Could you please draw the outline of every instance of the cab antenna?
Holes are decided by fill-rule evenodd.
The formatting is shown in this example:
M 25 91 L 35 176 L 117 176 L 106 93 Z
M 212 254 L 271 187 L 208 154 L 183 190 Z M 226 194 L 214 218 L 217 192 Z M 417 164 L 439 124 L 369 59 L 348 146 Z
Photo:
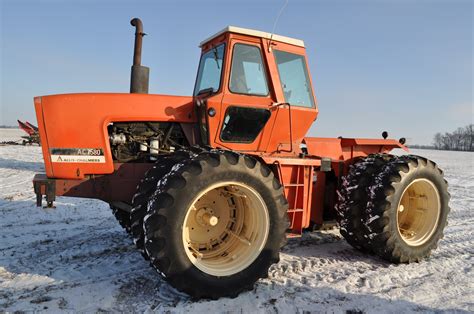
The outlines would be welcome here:
M 272 40 L 275 30 L 276 26 L 281 15 L 288 4 L 289 0 L 286 0 L 282 7 L 281 8 L 274 23 L 268 47 L 268 51 L 271 52 L 272 46 L 271 47 Z

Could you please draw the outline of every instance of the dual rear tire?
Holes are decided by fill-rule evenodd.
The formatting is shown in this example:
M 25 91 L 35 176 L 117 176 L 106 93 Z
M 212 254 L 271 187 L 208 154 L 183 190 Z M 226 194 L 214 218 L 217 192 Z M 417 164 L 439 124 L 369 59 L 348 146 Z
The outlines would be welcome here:
M 442 172 L 435 163 L 422 157 L 410 155 L 396 156 L 378 154 L 363 158 L 351 166 L 348 174 L 344 177 L 339 193 L 337 210 L 341 233 L 352 246 L 364 252 L 372 253 L 389 261 L 397 263 L 413 262 L 428 257 L 443 236 L 443 231 L 447 223 L 447 216 L 450 210 L 449 205 L 450 196 L 447 190 L 447 183 L 444 179 Z

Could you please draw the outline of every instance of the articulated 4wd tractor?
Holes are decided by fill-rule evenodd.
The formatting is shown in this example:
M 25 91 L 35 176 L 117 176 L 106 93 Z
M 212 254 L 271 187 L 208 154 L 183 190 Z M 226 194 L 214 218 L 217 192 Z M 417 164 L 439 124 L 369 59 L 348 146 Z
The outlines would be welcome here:
M 300 236 L 304 230 L 323 226 L 328 221 L 338 220 L 341 233 L 353 247 L 395 263 L 415 262 L 429 256 L 442 236 L 447 221 L 449 196 L 443 174 L 435 163 L 425 158 L 411 155 L 395 156 L 388 153 L 395 148 L 406 149 L 403 142 L 389 139 L 326 138 L 304 137 L 318 114 L 303 41 L 258 31 L 229 26 L 200 44 L 202 51 L 193 96 L 148 95 L 148 68 L 141 65 L 143 26 L 138 18 L 130 22 L 136 27 L 134 61 L 131 78 L 131 94 L 93 93 L 42 96 L 34 98 L 46 172 L 33 177 L 38 206 L 53 206 L 56 196 L 95 198 L 109 203 L 120 224 L 128 231 L 142 254 L 171 285 L 195 298 L 216 298 L 236 295 L 242 291 L 252 289 L 256 280 L 267 276 L 270 265 L 279 262 L 279 253 L 287 238 Z

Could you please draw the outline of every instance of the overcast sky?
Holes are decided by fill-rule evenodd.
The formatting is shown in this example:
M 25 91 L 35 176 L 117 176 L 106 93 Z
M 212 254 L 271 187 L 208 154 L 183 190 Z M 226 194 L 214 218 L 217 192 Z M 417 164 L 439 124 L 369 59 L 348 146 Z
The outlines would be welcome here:
M 450 131 L 473 122 L 473 1 L 374 1 L 302 1 L 290 0 L 276 27 L 276 33 L 305 40 L 320 116 L 309 132 L 310 136 L 333 137 L 379 137 L 384 129 L 394 138 L 407 137 L 411 143 L 430 144 L 435 132 Z M 14 125 L 18 119 L 36 122 L 33 106 L 33 96 L 74 92 L 128 92 L 134 33 L 129 21 L 133 17 L 141 17 L 146 33 L 142 63 L 151 68 L 150 93 L 191 95 L 200 53 L 199 42 L 228 25 L 232 25 L 270 32 L 276 17 L 284 1 L 119 1 L 0 0 L 1 24 L 0 124 Z

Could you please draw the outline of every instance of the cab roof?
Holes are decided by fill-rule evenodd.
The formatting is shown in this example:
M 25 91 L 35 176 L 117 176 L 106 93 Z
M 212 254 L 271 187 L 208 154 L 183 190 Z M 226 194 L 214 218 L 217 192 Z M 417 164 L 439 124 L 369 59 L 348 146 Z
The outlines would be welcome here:
M 235 26 L 228 26 L 223 29 L 200 43 L 199 47 L 201 47 L 208 42 L 222 34 L 228 32 L 246 35 L 274 40 L 275 41 L 286 43 L 297 46 L 304 47 L 304 42 L 301 40 L 288 37 L 269 33 L 251 29 L 237 27 Z

